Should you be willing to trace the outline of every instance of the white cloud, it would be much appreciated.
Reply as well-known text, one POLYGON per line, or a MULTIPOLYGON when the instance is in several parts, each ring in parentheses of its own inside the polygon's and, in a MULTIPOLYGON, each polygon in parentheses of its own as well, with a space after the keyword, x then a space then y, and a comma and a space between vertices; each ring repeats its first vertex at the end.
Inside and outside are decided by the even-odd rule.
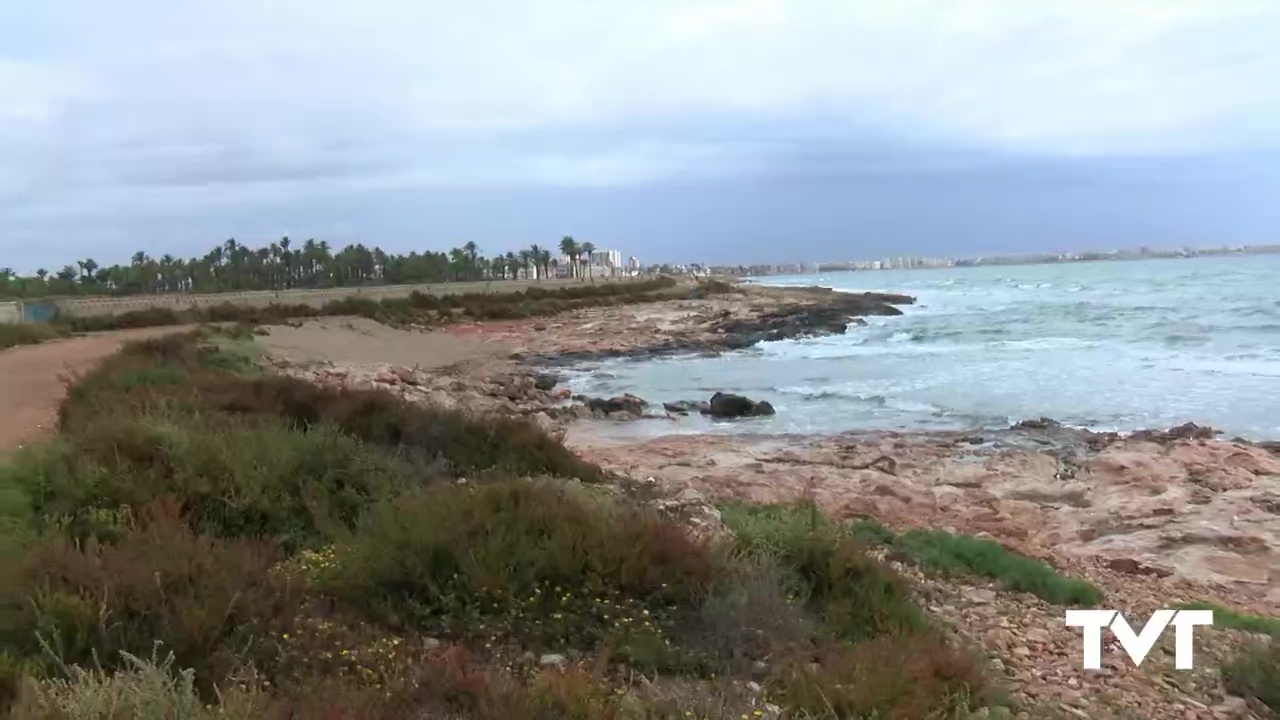
MULTIPOLYGON (((306 131, 328 115, 398 131, 469 131, 747 107, 782 109, 820 103, 990 142, 1089 142, 1122 148, 1136 136, 1149 135, 1143 142, 1187 143, 1177 132, 1275 107, 1277 91, 1267 82, 1280 67, 1263 23, 1280 21, 1280 5, 1246 0, 1080 0, 1055 4, 1010 0, 788 0, 657 0, 646 4, 579 0, 458 3, 369 0, 359 3, 309 0, 192 2, 175 11, 143 1, 88 5, 89 0, 64 0, 60 41, 43 61, 88 75, 104 97, 90 107, 101 120, 129 121, 151 129, 178 131, 185 127, 306 131), (1207 47, 1197 68, 1182 65, 1181 51, 1207 47)), ((8 33, 41 33, 18 22, 8 33)))
POLYGON ((773 143, 730 145, 736 122, 768 117, 823 123, 823 136, 856 135, 864 130, 1028 155, 1180 153, 1229 148, 1274 147, 1280 139, 1280 50, 1275 47, 1280 5, 1271 0, 687 0, 473 0, 464 4, 439 0, 192 0, 172 4, 154 0, 60 0, 0 6, 0 217, 74 209, 110 215, 94 198, 136 197, 138 183, 187 203, 253 197, 269 185, 283 192, 324 194, 336 187, 506 183, 611 185, 689 175, 734 174, 764 165, 771 149, 792 137, 775 123, 773 143), (693 140, 680 135, 682 121, 723 117, 724 125, 693 140), (232 185, 202 193, 190 189, 203 182, 232 185), (596 132, 609 139, 575 143, 596 132))

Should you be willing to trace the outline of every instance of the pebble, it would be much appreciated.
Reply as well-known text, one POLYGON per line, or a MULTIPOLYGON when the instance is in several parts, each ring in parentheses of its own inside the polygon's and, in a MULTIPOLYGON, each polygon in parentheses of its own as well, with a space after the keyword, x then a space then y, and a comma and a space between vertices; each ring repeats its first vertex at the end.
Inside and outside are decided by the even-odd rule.
POLYGON ((553 667, 558 669, 562 669, 567 666, 567 661, 564 655, 554 654, 545 654, 540 657, 538 662, 541 667, 553 667))

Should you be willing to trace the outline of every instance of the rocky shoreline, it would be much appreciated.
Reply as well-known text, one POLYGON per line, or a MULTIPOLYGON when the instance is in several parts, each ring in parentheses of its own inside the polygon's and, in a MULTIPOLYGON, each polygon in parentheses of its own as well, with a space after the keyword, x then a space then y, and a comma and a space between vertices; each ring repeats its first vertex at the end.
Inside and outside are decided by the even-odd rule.
MULTIPOLYGON (((412 402, 471 412, 526 418, 618 477, 626 491, 647 494, 663 509, 706 531, 717 531, 716 503, 813 501, 836 518, 870 516, 895 529, 934 528, 983 536, 1091 580, 1106 591, 1110 607, 1140 615, 1181 602, 1208 601, 1259 615, 1280 616, 1280 445, 1222 438, 1211 429, 1193 425, 1121 435, 1068 428, 1050 420, 1026 421, 1002 430, 975 432, 860 432, 821 436, 669 434, 649 439, 618 439, 601 425, 644 420, 676 423, 687 413, 727 417, 769 413, 750 399, 727 394, 709 398, 582 397, 563 387, 559 370, 586 361, 729 352, 767 341, 843 333, 863 315, 898 315, 910 297, 878 294, 848 295, 815 288, 776 289, 746 286, 731 294, 642 305, 596 308, 540 320, 468 325, 449 329, 450 336, 494 349, 491 355, 431 370, 401 366, 278 362, 279 371, 326 385, 389 390, 412 402)), ((1099 674, 1079 670, 1079 637, 1063 625, 1060 611, 1027 594, 1002 592, 979 581, 949 582, 918 578, 932 595, 929 607, 989 654, 1018 694, 1068 717, 1251 718, 1250 709, 1205 678, 1169 683, 1165 676, 1120 663, 1099 674)), ((1216 631, 1205 647, 1211 652, 1231 640, 1233 631, 1216 631)))

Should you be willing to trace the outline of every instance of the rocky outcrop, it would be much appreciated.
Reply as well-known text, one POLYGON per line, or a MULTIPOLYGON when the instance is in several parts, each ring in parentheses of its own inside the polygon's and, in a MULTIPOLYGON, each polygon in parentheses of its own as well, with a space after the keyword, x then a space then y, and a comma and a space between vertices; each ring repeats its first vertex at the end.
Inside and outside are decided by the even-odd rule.
POLYGON ((896 306, 915 303, 911 296, 874 293, 852 294, 821 288, 756 288, 742 297, 671 301, 670 308, 655 304, 645 309, 619 308, 608 323, 598 321, 599 313, 594 316, 567 314, 544 332, 533 332, 528 325, 483 331, 505 337, 522 347, 509 358, 530 366, 550 367, 620 358, 646 359, 695 354, 711 355, 748 348, 761 342, 845 333, 850 324, 860 324, 862 316, 902 314, 896 306))
POLYGON ((807 497, 837 517, 869 515, 894 526, 939 528, 976 535, 985 533, 1026 554, 1068 564, 1087 562, 1128 578, 1167 578, 1227 589, 1234 600, 1280 613, 1280 458, 1253 444, 1197 437, 1200 433, 1182 430, 1188 437, 1163 443, 1146 439, 1151 435, 1118 436, 1034 421, 979 434, 960 432, 854 432, 828 437, 733 435, 675 435, 623 445, 574 444, 592 461, 630 473, 657 476, 668 489, 694 488, 713 501, 790 502, 807 497))
POLYGON ((702 414, 715 418, 724 419, 765 416, 774 415, 776 411, 771 404, 766 401, 755 401, 740 395, 717 392, 711 398, 706 409, 701 410, 702 414))
POLYGON ((1211 439, 1222 433, 1210 427, 1188 422, 1182 425, 1166 430, 1142 430, 1136 431, 1130 435, 1130 439, 1154 442, 1161 444, 1168 444, 1178 440, 1211 439))
POLYGON ((726 336, 724 343, 727 347, 743 347, 762 342, 846 333, 849 324, 862 316, 882 316, 903 314, 895 305, 913 303, 915 299, 908 296, 870 293, 856 294, 831 292, 821 301, 788 306, 748 318, 722 320, 714 326, 713 331, 726 336))

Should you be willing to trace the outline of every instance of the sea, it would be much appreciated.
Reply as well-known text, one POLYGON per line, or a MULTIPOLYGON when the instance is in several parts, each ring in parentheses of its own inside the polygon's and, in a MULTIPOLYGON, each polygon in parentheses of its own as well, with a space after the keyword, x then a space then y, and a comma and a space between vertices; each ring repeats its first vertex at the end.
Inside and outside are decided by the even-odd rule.
POLYGON ((756 278, 748 282, 781 286, 825 286, 841 292, 877 291, 910 294, 918 300, 900 316, 866 318, 867 326, 851 325, 845 335, 774 342, 716 357, 676 357, 657 360, 611 360, 577 368, 569 381, 578 393, 607 396, 630 392, 654 402, 707 399, 715 391, 735 392, 774 404, 776 416, 718 423, 698 416, 636 423, 626 433, 830 433, 861 429, 937 430, 1005 427, 1022 419, 1048 417, 1068 425, 1115 431, 1169 427, 1190 421, 1254 440, 1280 438, 1280 254, 1224 257, 836 273, 756 278))

